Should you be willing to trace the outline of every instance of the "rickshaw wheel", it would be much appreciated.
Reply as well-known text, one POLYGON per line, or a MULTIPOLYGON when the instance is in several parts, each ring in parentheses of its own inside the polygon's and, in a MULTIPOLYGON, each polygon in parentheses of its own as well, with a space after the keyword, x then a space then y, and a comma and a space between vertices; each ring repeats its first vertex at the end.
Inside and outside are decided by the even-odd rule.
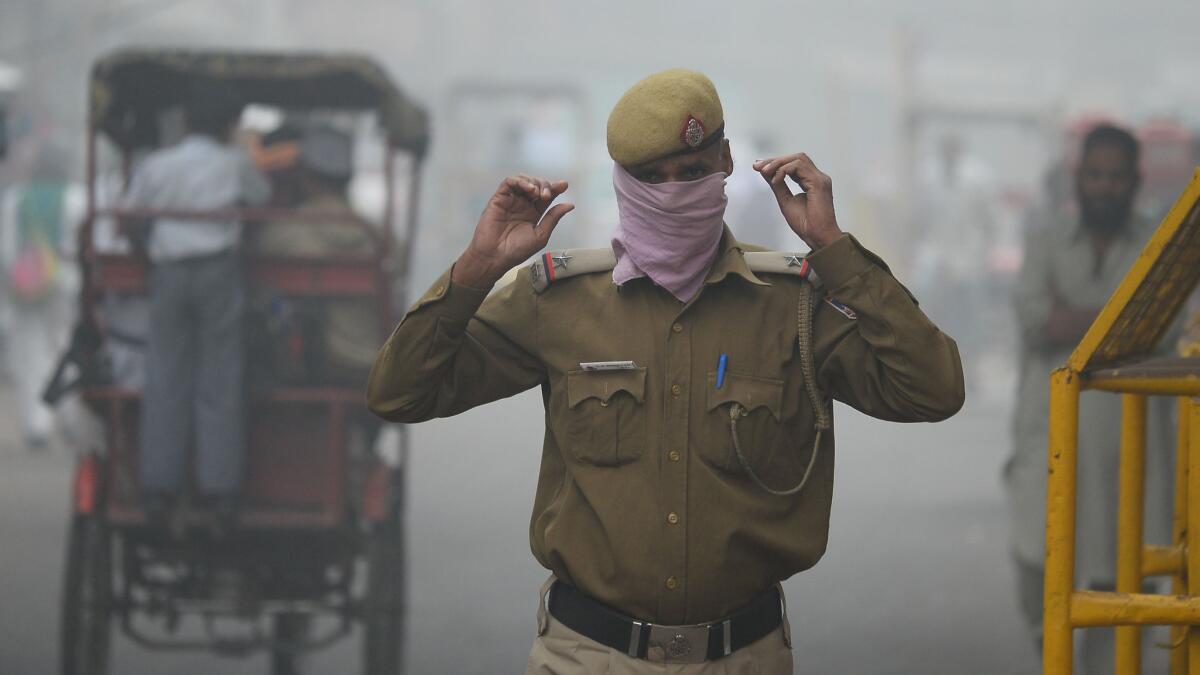
MULTIPOLYGON (((299 644, 307 637, 311 623, 311 617, 307 614, 296 612, 286 612, 276 615, 273 619, 273 636, 276 641, 294 644, 299 644)), ((302 663, 304 659, 303 653, 293 649, 276 649, 271 652, 271 675, 300 675, 303 671, 302 663)))
POLYGON ((404 558, 402 529, 398 520, 393 519, 377 525, 367 537, 367 585, 364 616, 363 675, 397 675, 401 669, 403 629, 404 576, 403 572, 404 558))
POLYGON ((68 536, 67 556, 63 590, 60 641, 62 675, 102 675, 108 672, 111 633, 110 614, 113 588, 110 537, 107 527, 95 515, 75 515, 68 536))

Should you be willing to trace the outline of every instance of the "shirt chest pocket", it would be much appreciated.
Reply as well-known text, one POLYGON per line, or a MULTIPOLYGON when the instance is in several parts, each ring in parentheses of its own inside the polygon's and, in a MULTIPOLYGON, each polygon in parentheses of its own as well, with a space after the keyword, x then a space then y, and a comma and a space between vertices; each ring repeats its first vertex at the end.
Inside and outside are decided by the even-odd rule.
POLYGON ((643 455, 646 438, 647 416, 644 401, 646 367, 627 370, 601 371, 569 371, 566 376, 568 410, 566 416, 567 448, 577 461, 600 466, 616 466, 630 462, 643 455))
POLYGON ((742 450, 752 467, 765 467, 786 444, 781 420, 784 381, 726 372, 721 389, 716 389, 716 373, 708 373, 705 424, 705 434, 698 444, 701 454, 705 461, 723 470, 738 473, 744 472, 733 448, 730 414, 736 409, 739 415, 737 426, 742 450))

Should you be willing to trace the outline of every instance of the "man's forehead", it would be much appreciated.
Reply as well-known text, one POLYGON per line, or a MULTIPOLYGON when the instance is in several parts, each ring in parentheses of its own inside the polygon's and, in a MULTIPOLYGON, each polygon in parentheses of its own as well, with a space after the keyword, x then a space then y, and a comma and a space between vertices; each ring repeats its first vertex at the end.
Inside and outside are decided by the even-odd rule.
POLYGON ((1127 149, 1115 143, 1100 143, 1087 148, 1080 159, 1080 165, 1085 166, 1099 166, 1103 167, 1119 165, 1123 168, 1134 169, 1133 159, 1127 149))
POLYGON ((626 169, 633 173, 642 173, 655 170, 667 170, 694 163, 707 163, 720 157, 722 144, 718 143, 695 152, 671 155, 637 165, 626 169))

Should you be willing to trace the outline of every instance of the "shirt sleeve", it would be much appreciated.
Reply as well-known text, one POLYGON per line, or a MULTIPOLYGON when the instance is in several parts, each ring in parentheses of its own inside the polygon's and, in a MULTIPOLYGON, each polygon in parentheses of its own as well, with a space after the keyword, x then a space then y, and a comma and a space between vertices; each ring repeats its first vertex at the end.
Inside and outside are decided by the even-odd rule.
POLYGON ((369 410, 389 421, 412 423, 454 415, 471 408, 525 391, 546 381, 545 368, 536 355, 537 296, 534 292, 527 268, 510 283, 492 294, 452 283, 450 270, 444 273, 407 313, 380 351, 369 378, 367 397, 369 410))
POLYGON ((270 202, 271 192, 271 185, 267 178, 255 165, 247 152, 239 148, 235 150, 237 157, 237 163, 239 174, 239 184, 241 195, 241 201, 248 206, 262 206, 270 202))
POLYGON ((1027 236, 1024 248, 1024 255, 1014 294, 1015 312, 1020 336, 1027 346, 1038 348, 1045 346, 1047 327, 1053 307, 1053 293, 1051 275, 1051 247, 1045 231, 1027 236))
POLYGON ((117 201, 119 208, 126 209, 135 209, 144 208, 148 203, 148 196, 152 191, 151 186, 153 169, 148 157, 140 166, 135 169, 123 194, 117 201))
POLYGON ((814 324, 814 336, 818 386, 834 398, 874 417, 899 422, 936 421, 948 418, 960 409, 965 398, 962 366, 957 345, 925 316, 910 293, 895 279, 884 262, 861 246, 852 236, 847 235, 810 255, 809 260, 825 287, 818 292, 814 324))

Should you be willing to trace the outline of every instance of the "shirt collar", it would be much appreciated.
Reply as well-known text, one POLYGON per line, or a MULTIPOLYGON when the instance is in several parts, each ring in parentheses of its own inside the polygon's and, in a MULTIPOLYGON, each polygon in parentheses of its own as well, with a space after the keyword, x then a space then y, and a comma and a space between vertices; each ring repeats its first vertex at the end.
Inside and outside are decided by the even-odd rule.
POLYGON ((731 274, 735 274, 756 285, 765 286, 771 285, 756 276, 746 262, 743 256, 744 250, 742 244, 736 240, 726 224, 723 228, 723 233, 718 245, 719 252, 705 281, 706 285, 718 283, 731 274))
MULTIPOLYGON (((728 226, 724 224, 722 236, 718 244, 718 254, 711 267, 705 281, 705 286, 719 283, 731 274, 739 276, 751 283, 762 286, 768 286, 772 285, 753 273, 743 257, 744 251, 742 244, 736 240, 728 226)), ((641 280, 651 283, 648 277, 643 275, 632 279, 629 283, 641 280)), ((618 293, 625 286, 617 285, 618 293)))
POLYGON ((193 132, 186 134, 180 143, 180 145, 218 145, 217 141, 208 135, 193 132))
MULTIPOLYGON (((1140 228, 1142 220, 1141 215, 1135 212, 1131 212, 1125 224, 1120 229, 1113 231, 1114 239, 1121 239, 1126 240, 1133 239, 1140 228)), ((1081 215, 1075 217, 1075 226, 1073 234, 1073 242, 1077 243, 1087 237, 1090 232, 1084 223, 1081 215)))

